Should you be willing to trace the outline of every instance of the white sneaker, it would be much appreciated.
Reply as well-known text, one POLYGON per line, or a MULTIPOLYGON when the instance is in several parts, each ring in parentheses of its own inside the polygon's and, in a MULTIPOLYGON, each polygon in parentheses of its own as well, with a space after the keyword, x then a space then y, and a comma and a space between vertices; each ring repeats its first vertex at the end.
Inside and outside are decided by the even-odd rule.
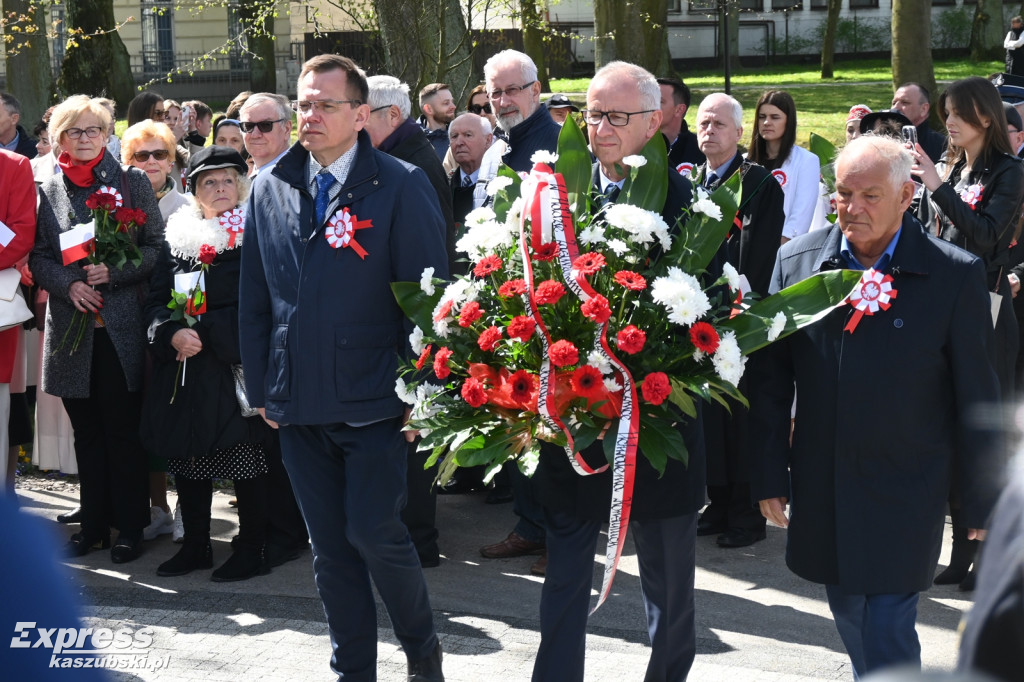
POLYGON ((159 507, 155 506, 151 508, 151 523, 143 530, 143 536, 145 540, 152 540, 159 535, 171 533, 174 525, 173 520, 170 514, 159 507))
POLYGON ((173 525, 172 536, 173 543, 183 544, 185 534, 182 519, 182 513, 179 501, 175 507, 172 524, 173 525))

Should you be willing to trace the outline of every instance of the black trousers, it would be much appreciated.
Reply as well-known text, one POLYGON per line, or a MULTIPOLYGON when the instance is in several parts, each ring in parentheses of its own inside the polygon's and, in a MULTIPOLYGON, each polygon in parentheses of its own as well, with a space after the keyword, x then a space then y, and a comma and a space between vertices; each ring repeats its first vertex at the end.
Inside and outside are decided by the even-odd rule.
POLYGON ((140 534, 149 523, 149 496, 147 460, 139 436, 142 398, 140 392, 130 392, 119 358, 106 330, 97 327, 94 331, 90 392, 89 398, 74 399, 64 398, 63 402, 73 427, 80 483, 80 501, 82 509, 82 532, 96 540, 108 536, 110 525, 118 528, 123 535, 140 534))
MULTIPOLYGON (((266 543, 290 549, 305 548, 310 542, 305 522, 298 507, 290 481, 282 460, 278 432, 274 430, 271 436, 264 445, 264 449, 269 473, 264 477, 266 481, 266 504, 269 509, 266 521, 266 543)), ((237 493, 239 481, 235 481, 237 493)), ((239 497, 239 505, 243 504, 239 497)))
POLYGON ((436 506, 437 496, 434 484, 435 467, 425 471, 424 466, 431 453, 427 451, 417 451, 418 440, 407 445, 407 502, 401 513, 401 519, 408 529, 412 540, 421 561, 436 561, 439 557, 438 539, 439 535, 436 525, 436 506))
MULTIPOLYGON (((234 481, 236 495, 238 502, 239 525, 238 542, 242 546, 261 547, 266 543, 268 519, 268 475, 262 475, 249 479, 239 479, 234 481)), ((191 479, 178 475, 176 481, 182 512, 182 521, 185 532, 185 543, 205 544, 210 538, 211 509, 212 499, 212 481, 208 479, 191 479)))

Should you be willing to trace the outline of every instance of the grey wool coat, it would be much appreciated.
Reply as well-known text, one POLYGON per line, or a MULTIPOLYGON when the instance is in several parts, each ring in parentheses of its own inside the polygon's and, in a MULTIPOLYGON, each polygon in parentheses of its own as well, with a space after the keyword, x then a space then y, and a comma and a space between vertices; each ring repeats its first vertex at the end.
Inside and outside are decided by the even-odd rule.
POLYGON ((120 269, 110 266, 110 282, 97 287, 103 297, 102 319, 122 365, 130 392, 141 391, 142 385, 146 339, 142 308, 150 275, 157 260, 163 240, 164 224, 151 183, 143 172, 134 168, 126 168, 123 176, 121 164, 105 151, 105 156, 94 169, 95 184, 88 188, 76 186, 62 174, 48 179, 40 188, 36 242, 29 263, 36 283, 50 293, 46 317, 42 369, 42 387, 48 393, 65 398, 87 398, 90 392, 94 324, 90 321, 77 351, 71 352, 72 337, 58 350, 65 333, 72 323, 76 310, 69 297, 69 289, 75 280, 86 281, 83 261, 67 266, 63 266, 59 235, 75 225, 91 221, 92 213, 86 206, 86 199, 102 186, 115 187, 123 196, 130 193, 132 207, 143 210, 148 218, 136 235, 143 260, 138 268, 129 261, 120 269), (128 188, 122 186, 126 177, 128 188))

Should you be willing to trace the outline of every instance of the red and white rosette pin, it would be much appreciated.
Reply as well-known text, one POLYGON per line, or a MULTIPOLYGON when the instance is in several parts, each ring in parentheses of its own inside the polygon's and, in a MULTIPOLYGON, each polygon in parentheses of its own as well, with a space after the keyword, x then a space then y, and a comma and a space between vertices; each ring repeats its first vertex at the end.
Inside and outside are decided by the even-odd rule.
POLYGON ((219 218, 219 225, 228 232, 229 236, 228 249, 235 248, 237 236, 244 232, 244 226, 246 215, 245 209, 240 207, 223 213, 219 218))
POLYGON ((873 315, 880 310, 884 311, 890 308, 892 299, 896 298, 898 292, 893 287, 893 279, 891 275, 883 274, 870 268, 863 275, 861 279, 850 294, 847 301, 856 309, 844 329, 852 334, 864 315, 873 315))
POLYGON ((372 227, 371 219, 360 220, 345 207, 336 212, 328 222, 325 234, 328 244, 333 248, 337 249, 345 247, 352 248, 363 260, 368 255, 367 251, 355 240, 355 231, 372 227))
POLYGON ((960 193, 960 197, 972 210, 976 210, 977 204, 981 201, 984 189, 984 188, 980 183, 976 183, 969 186, 960 193))
POLYGON ((103 194, 110 195, 113 199, 117 208, 123 207, 123 198, 119 191, 116 188, 108 186, 101 186, 96 193, 98 196, 103 194))

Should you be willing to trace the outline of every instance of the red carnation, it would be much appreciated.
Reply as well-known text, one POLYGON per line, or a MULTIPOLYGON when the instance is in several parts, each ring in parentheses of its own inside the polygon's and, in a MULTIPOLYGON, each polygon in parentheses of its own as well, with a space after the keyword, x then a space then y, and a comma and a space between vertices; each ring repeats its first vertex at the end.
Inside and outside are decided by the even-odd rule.
POLYGON ((614 280, 619 284, 627 289, 635 291, 640 291, 646 288, 647 284, 645 279, 637 273, 623 270, 618 272, 614 276, 614 280))
POLYGON ((87 198, 85 203, 87 207, 91 210, 95 210, 99 208, 98 195, 94 194, 87 198))
POLYGON ((616 339, 617 346, 622 351, 630 354, 634 354, 640 351, 644 347, 646 340, 646 333, 634 325, 630 325, 618 332, 616 339))
POLYGON ((446 300, 441 306, 437 313, 435 314, 433 318, 435 322, 440 321, 447 317, 450 313, 454 305, 454 300, 446 300))
POLYGON ((477 343, 481 350, 486 351, 492 351, 497 348, 502 337, 502 330, 495 326, 491 326, 479 335, 477 343))
POLYGON ((128 226, 134 219, 135 210, 127 207, 120 207, 114 213, 114 218, 119 223, 118 227, 118 231, 127 233, 128 229, 128 226))
POLYGON ((134 209, 133 212, 132 222, 133 222, 138 226, 142 226, 146 224, 147 218, 145 211, 141 209, 134 209))
POLYGON ((467 328, 483 316, 483 312, 478 302, 472 301, 462 307, 458 322, 460 327, 467 328))
POLYGON ((546 280, 539 285, 536 289, 534 297, 538 305, 553 304, 557 302, 565 293, 565 287, 560 283, 554 280, 546 280))
POLYGON ((581 311, 586 317, 599 324, 602 324, 610 318, 611 313, 607 299, 603 295, 597 294, 581 306, 581 311))
POLYGON ((471 377, 466 379, 461 388, 461 394, 465 401, 471 406, 475 408, 485 404, 487 400, 486 391, 482 382, 475 378, 471 377))
POLYGON ((474 275, 481 278, 486 276, 501 269, 503 264, 500 258, 496 255, 489 255, 480 261, 475 267, 473 271, 474 275))
POLYGON ((514 279, 504 283, 499 287, 498 294, 500 297, 507 298, 516 295, 520 295, 525 293, 527 289, 525 281, 522 279, 514 279))
POLYGON ((511 399, 518 403, 523 404, 530 402, 537 380, 535 376, 524 370, 518 370, 510 376, 508 382, 510 389, 510 395, 511 399))
POLYGON ((92 198, 95 198, 95 208, 109 212, 115 211, 118 206, 117 205, 116 198, 112 195, 108 193, 101 193, 95 193, 92 198))
POLYGON ((690 331, 691 341, 698 350, 710 355, 715 353, 719 345, 720 338, 717 332, 711 324, 704 322, 697 322, 691 326, 690 331))
POLYGON ((217 255, 216 248, 208 244, 202 244, 199 250, 198 258, 199 262, 205 265, 211 265, 217 255))
POLYGON ((671 394, 672 390, 669 380, 666 374, 662 372, 654 372, 646 376, 641 387, 643 398, 648 402, 655 405, 660 405, 671 394))
POLYGON ((565 340, 561 340, 553 343, 549 350, 549 355, 552 362, 555 366, 560 367, 576 364, 579 359, 579 354, 577 348, 569 341, 565 340))
POLYGON ((596 368, 590 365, 584 365, 575 370, 571 377, 571 385, 573 390, 577 395, 591 399, 599 399, 603 397, 605 392, 602 373, 596 368))
POLYGON ((442 380, 448 377, 451 373, 449 362, 453 351, 446 347, 442 347, 436 352, 433 364, 433 368, 436 376, 442 380))
POLYGON ((510 338, 517 338, 524 342, 528 342, 534 333, 536 324, 532 317, 525 316, 517 316, 507 325, 507 333, 510 338))
POLYGON ((535 260, 542 261, 550 261, 556 258, 559 252, 559 246, 557 242, 548 242, 550 243, 543 244, 539 247, 535 248, 533 256, 535 260))
POLYGON ((432 349, 432 345, 428 344, 423 350, 420 355, 415 365, 417 370, 422 370, 430 356, 432 349))
POLYGON ((601 253, 595 252, 590 252, 580 255, 573 263, 573 268, 584 275, 593 275, 606 264, 605 258, 601 253))

